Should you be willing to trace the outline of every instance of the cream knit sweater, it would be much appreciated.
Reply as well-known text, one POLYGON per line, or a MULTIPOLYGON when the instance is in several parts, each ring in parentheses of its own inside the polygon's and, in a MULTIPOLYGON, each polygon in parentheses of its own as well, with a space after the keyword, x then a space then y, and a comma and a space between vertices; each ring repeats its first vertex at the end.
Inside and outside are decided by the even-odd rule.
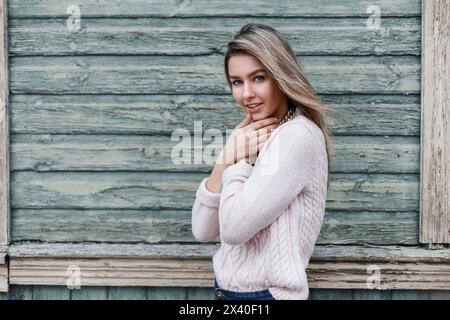
POLYGON ((306 272, 307 267, 320 231, 325 210, 327 177, 328 176, 326 146, 322 131, 297 109, 295 118, 276 128, 261 150, 254 166, 244 163, 237 163, 226 168, 222 176, 223 189, 221 193, 213 193, 206 189, 207 177, 201 181, 192 210, 192 231, 195 238, 202 243, 214 240, 220 235, 221 245, 213 258, 214 271, 219 286, 227 290, 244 292, 268 289, 275 299, 307 299, 309 294, 306 272))

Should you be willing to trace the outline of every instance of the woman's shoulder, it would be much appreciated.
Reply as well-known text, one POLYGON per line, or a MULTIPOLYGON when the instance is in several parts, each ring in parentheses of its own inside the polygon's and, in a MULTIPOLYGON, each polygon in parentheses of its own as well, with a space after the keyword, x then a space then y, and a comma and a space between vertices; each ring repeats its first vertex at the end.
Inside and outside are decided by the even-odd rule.
POLYGON ((301 136, 305 137, 305 135, 312 139, 324 140, 324 136, 322 130, 311 120, 305 116, 300 114, 280 127, 280 132, 283 131, 287 134, 293 137, 296 136, 301 136))

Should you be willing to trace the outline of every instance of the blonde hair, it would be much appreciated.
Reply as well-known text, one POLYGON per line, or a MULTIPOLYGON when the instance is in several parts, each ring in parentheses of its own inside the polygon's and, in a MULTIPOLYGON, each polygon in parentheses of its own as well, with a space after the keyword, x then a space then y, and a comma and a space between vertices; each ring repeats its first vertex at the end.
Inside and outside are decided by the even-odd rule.
POLYGON ((229 74, 228 65, 228 61, 232 56, 240 54, 248 54, 253 56, 259 60, 264 67, 266 71, 275 81, 280 90, 284 93, 288 101, 288 104, 301 109, 306 117, 312 121, 322 130, 325 140, 328 163, 328 174, 327 189, 329 188, 330 182, 329 173, 331 153, 333 152, 333 146, 331 140, 331 134, 324 124, 323 117, 324 114, 332 117, 336 110, 329 108, 324 105, 307 79, 305 73, 292 48, 288 41, 279 31, 265 24, 249 23, 242 27, 240 31, 236 33, 234 39, 228 43, 224 64, 226 79, 231 90, 232 86, 229 74))

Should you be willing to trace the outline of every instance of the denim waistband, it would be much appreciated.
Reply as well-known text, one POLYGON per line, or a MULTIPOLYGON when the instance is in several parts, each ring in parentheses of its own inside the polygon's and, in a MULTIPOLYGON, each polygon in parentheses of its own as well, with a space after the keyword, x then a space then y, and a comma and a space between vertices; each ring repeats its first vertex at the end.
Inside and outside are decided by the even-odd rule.
POLYGON ((220 288, 218 284, 216 278, 214 281, 215 292, 215 296, 216 300, 275 300, 272 295, 268 289, 260 291, 246 292, 236 292, 227 290, 220 288))

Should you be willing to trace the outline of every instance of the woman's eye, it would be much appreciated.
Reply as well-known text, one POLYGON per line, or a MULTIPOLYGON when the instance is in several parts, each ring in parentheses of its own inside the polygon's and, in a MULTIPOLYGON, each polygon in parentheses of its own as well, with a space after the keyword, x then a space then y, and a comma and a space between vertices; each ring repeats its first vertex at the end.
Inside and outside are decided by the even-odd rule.
POLYGON ((258 78, 262 78, 260 79, 264 80, 264 76, 256 76, 255 79, 258 78))
POLYGON ((237 85, 236 82, 241 80, 236 80, 231 83, 236 86, 237 85))
MULTIPOLYGON (((261 78, 261 81, 264 80, 264 76, 257 76, 253 79, 261 78)), ((231 83, 235 86, 236 86, 239 85, 235 83, 241 80, 236 80, 231 83)))

